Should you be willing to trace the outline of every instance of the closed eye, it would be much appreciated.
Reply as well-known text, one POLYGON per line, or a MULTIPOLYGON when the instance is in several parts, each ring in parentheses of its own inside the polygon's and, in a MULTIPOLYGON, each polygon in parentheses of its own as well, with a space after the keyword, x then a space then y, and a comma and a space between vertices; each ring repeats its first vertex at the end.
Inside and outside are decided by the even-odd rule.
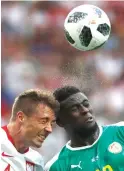
POLYGON ((71 107, 70 111, 72 112, 76 112, 78 109, 79 105, 75 105, 71 107))
POLYGON ((55 120, 51 122, 52 127, 53 126, 56 125, 56 120, 55 120))
POLYGON ((83 106, 88 107, 90 106, 88 105, 90 105, 88 100, 84 100, 86 101, 83 101, 83 106))
POLYGON ((48 120, 46 119, 44 119, 39 122, 42 124, 46 124, 48 120))

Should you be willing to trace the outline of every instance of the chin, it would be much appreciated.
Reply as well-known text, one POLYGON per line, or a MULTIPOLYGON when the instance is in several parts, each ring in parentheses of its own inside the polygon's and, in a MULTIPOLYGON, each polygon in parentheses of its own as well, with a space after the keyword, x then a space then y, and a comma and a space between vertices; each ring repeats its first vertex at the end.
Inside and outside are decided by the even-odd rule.
POLYGON ((96 127, 97 125, 96 121, 94 119, 92 122, 88 122, 85 124, 85 128, 88 129, 92 129, 96 127))
POLYGON ((35 148, 41 148, 42 146, 42 144, 38 145, 35 145, 35 148))
POLYGON ((42 143, 34 143, 33 142, 32 147, 36 148, 40 148, 42 145, 42 143))
POLYGON ((93 122, 80 125, 77 129, 76 127, 76 132, 77 132, 83 135, 87 135, 85 136, 89 135, 93 133, 97 130, 98 126, 95 120, 93 122))

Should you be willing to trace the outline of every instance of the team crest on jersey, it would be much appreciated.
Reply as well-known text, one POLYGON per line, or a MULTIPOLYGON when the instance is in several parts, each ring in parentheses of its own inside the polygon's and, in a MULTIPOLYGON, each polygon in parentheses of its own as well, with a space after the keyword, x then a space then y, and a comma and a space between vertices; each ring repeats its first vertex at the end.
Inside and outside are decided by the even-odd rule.
POLYGON ((121 152, 122 151, 122 147, 120 143, 116 142, 113 142, 113 143, 109 145, 108 150, 112 153, 116 154, 121 152))
POLYGON ((26 171, 34 171, 34 163, 27 161, 26 162, 26 171))

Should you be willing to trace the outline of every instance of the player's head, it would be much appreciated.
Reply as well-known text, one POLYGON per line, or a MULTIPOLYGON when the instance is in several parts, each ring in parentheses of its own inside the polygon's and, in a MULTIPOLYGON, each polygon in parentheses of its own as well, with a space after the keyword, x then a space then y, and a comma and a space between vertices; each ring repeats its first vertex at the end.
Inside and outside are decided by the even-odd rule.
POLYGON ((51 93, 47 91, 43 91, 38 89, 31 89, 29 90, 28 90, 19 95, 15 100, 12 109, 12 113, 10 121, 10 123, 14 123, 19 126, 18 127, 21 132, 21 136, 25 144, 29 146, 37 147, 41 147, 41 145, 44 140, 48 135, 48 134, 52 132, 52 125, 54 124, 55 120, 55 113, 59 106, 57 101, 56 101, 54 97, 51 93))
POLYGON ((63 127, 69 132, 78 132, 85 136, 85 134, 87 135, 89 134, 96 129, 97 125, 97 124, 93 116, 92 115, 93 111, 90 103, 88 99, 85 94, 80 91, 81 90, 73 86, 65 86, 61 88, 56 89, 54 93, 55 98, 59 101, 60 105, 60 109, 58 113, 57 114, 57 123, 58 125, 63 127))

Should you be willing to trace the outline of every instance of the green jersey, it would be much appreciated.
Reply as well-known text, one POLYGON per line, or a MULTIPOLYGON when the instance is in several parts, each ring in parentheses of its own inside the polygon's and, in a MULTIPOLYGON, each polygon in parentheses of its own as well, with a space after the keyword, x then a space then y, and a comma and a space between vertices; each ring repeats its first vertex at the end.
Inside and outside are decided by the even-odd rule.
POLYGON ((100 131, 99 137, 98 138, 92 145, 83 147, 73 148, 70 145, 70 141, 63 147, 61 151, 48 162, 45 167, 45 171, 124 171, 124 122, 120 122, 120 123, 107 126, 99 127, 100 131))

